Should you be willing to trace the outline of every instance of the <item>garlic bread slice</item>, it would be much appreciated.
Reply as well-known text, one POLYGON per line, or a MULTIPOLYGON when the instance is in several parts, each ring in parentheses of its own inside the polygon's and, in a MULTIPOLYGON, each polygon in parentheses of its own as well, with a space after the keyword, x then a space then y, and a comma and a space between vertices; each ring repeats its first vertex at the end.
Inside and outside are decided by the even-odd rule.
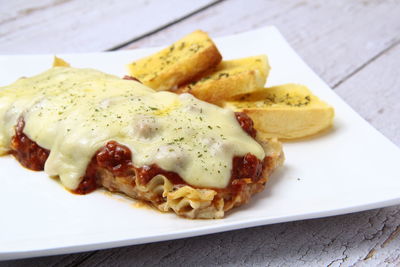
POLYGON ((189 82, 200 76, 206 71, 218 65, 222 59, 222 57, 214 43, 204 31, 197 30, 181 39, 168 47, 154 54, 129 64, 128 67, 130 75, 138 79, 144 84, 158 91, 174 89, 181 85, 189 82))
POLYGON ((270 69, 266 55, 259 55, 261 56, 256 56, 232 60, 223 61, 214 69, 208 72, 205 76, 198 80, 190 83, 178 89, 178 93, 188 92, 200 99, 215 104, 220 104, 225 100, 230 100, 237 96, 256 91, 259 88, 265 85, 270 69))
POLYGON ((334 109, 316 96, 305 86, 297 84, 285 84, 268 88, 263 88, 254 93, 245 95, 234 101, 225 102, 224 107, 230 108, 236 111, 240 111, 244 112, 254 120, 254 126, 260 136, 264 138, 294 139, 309 136, 318 133, 332 125, 334 114, 334 109))

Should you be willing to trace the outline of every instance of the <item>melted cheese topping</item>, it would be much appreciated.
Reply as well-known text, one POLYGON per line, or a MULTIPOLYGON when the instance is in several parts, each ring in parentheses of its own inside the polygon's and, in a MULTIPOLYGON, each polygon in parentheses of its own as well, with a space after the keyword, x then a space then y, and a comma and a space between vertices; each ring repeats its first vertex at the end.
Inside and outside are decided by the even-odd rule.
POLYGON ((45 172, 51 176, 59 176, 62 183, 69 189, 77 189, 92 157, 100 147, 113 140, 126 146, 132 151, 132 162, 137 167, 155 164, 166 170, 178 173, 184 181, 193 186, 223 188, 227 186, 231 176, 232 158, 251 153, 261 160, 265 157, 263 148, 241 128, 233 112, 199 100, 188 94, 179 95, 168 92, 156 92, 135 81, 126 80, 91 69, 77 69, 65 67, 55 67, 39 75, 29 78, 21 78, 12 85, 0 88, 0 147, 4 151, 10 149, 10 141, 15 132, 14 128, 20 115, 25 119, 24 133, 39 145, 51 151, 45 165, 45 172))

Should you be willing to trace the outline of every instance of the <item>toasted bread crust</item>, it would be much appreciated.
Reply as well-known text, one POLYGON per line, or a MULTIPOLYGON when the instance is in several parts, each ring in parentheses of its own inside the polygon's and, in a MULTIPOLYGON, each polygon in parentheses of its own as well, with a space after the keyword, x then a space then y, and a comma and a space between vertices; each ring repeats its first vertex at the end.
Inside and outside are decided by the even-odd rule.
POLYGON ((328 128, 332 125, 334 114, 334 109, 314 95, 311 92, 307 87, 296 84, 285 84, 283 85, 260 89, 259 91, 246 95, 235 101, 226 101, 223 106, 234 110, 245 113, 254 121, 254 127, 263 138, 295 139, 312 135, 320 132, 328 128))
POLYGON ((240 110, 245 113, 253 120, 255 129, 265 138, 271 138, 276 137, 282 139, 293 139, 305 137, 316 134, 331 126, 334 114, 332 107, 312 107, 314 108, 302 109, 262 109, 263 108, 246 109, 240 110))
POLYGON ((198 30, 181 39, 170 46, 154 54, 139 60, 128 65, 130 75, 138 79, 144 84, 156 90, 165 90, 174 89, 183 84, 187 83, 220 63, 222 57, 214 43, 205 32, 198 30))
POLYGON ((259 88, 264 86, 270 69, 267 58, 265 55, 258 56, 226 61, 223 61, 214 69, 205 74, 205 76, 189 84, 180 87, 177 91, 179 93, 188 92, 194 95, 198 98, 202 100, 216 104, 220 104, 225 100, 231 99, 237 96, 253 92, 259 88))
POLYGON ((55 67, 70 67, 70 64, 61 58, 60 58, 56 56, 54 56, 53 61, 53 62, 52 66, 55 67))

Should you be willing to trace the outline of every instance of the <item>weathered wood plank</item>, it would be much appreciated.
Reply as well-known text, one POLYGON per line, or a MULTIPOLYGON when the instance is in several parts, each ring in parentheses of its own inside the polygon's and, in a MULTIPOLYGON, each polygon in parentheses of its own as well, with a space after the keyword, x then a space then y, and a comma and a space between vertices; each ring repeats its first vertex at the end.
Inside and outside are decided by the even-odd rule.
POLYGON ((280 1, 270 1, 256 0, 252 1, 230 0, 216 5, 212 8, 199 13, 156 34, 150 36, 132 44, 126 48, 143 47, 167 44, 198 28, 207 31, 213 36, 221 36, 248 30, 267 25, 276 25, 294 48, 317 73, 332 87, 383 50, 400 40, 400 6, 398 1, 348 1, 344 0, 336 1, 311 0, 297 1, 286 0, 280 1))
POLYGON ((62 255, 42 257, 32 258, 17 260, 12 260, 0 262, 0 267, 11 267, 11 266, 15 267, 24 266, 47 267, 52 266, 52 267, 65 266, 77 266, 87 258, 96 252, 87 252, 85 253, 79 253, 68 255, 62 255))
MULTIPOLYGON (((373 258, 364 259, 369 251, 384 244, 387 248, 391 247, 400 248, 400 239, 396 236, 393 240, 388 241, 395 231, 400 220, 400 210, 395 208, 387 208, 359 213, 320 219, 279 224, 253 228, 186 239, 119 248, 98 252, 83 262, 81 266, 133 266, 191 266, 195 265, 208 266, 298 266, 304 264, 308 266, 338 266, 342 264, 346 266, 362 262, 369 263, 373 262, 373 258)), ((400 263, 399 259, 391 258, 392 263, 400 263)), ((35 263, 34 259, 29 263, 35 263)))
POLYGON ((314 266, 349 266, 353 264, 369 264, 373 267, 383 263, 396 265, 400 264, 399 250, 400 246, 399 228, 400 216, 400 207, 392 207, 382 209, 320 219, 293 222, 259 227, 198 237, 112 249, 97 252, 80 262, 86 254, 76 254, 72 256, 80 255, 78 259, 67 255, 10 261, 0 263, 0 266, 72 266, 78 263, 83 266, 153 266, 158 265, 167 266, 171 265, 178 266, 198 265, 207 266, 257 265, 270 266, 297 266, 301 265, 314 266))
POLYGON ((400 43, 387 51, 381 56, 371 62, 338 86, 335 91, 353 107, 358 113, 397 145, 400 146, 400 78, 399 74, 400 66, 400 43))
MULTIPOLYGON (((365 118, 398 145, 400 144, 399 105, 396 101, 400 100, 400 80, 396 72, 400 67, 400 45, 395 45, 399 40, 399 21, 393 21, 394 16, 400 13, 394 2, 355 1, 325 2, 327 6, 317 7, 317 2, 304 2, 300 5, 291 6, 290 1, 270 2, 266 3, 259 1, 255 18, 247 11, 249 7, 239 1, 228 1, 194 16, 197 20, 191 18, 134 45, 165 44, 192 30, 194 25, 217 35, 236 32, 268 24, 276 24, 284 34, 310 65, 332 86, 337 85, 336 91, 365 118), (221 7, 234 13, 232 17, 222 12, 221 7), (201 25, 210 25, 209 30, 201 25), (342 15, 333 16, 343 10, 342 15)), ((328 218, 273 225, 186 239, 106 250, 97 252, 92 255, 86 253, 69 256, 59 256, 4 262, 0 266, 57 265, 74 265, 83 260, 83 265, 166 265, 187 265, 192 264, 213 265, 256 265, 287 266, 296 265, 319 266, 350 266, 400 264, 400 206, 328 218)))
POLYGON ((84 52, 102 51, 121 44, 162 27, 214 2, 213 0, 201 0, 189 1, 179 0, 163 1, 159 0, 121 1, 108 0, 104 1, 54 0, 44 1, 2 1, 0 15, 0 54, 37 53, 84 52))

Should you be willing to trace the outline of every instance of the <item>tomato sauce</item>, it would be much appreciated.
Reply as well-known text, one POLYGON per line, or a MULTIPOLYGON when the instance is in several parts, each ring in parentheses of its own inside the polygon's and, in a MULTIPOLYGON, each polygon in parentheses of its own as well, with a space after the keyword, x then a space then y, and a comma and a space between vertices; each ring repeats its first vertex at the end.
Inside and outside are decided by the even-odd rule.
POLYGON ((134 168, 131 160, 132 156, 129 148, 114 141, 110 141, 103 147, 98 150, 91 160, 86 170, 85 176, 79 186, 72 192, 79 194, 86 194, 92 192, 100 186, 98 182, 99 178, 98 169, 102 168, 106 169, 112 173, 113 175, 121 177, 126 176, 134 176, 135 174, 134 168))
POLYGON ((11 149, 12 149, 11 153, 23 166, 27 168, 35 171, 39 171, 43 170, 46 161, 49 155, 50 151, 41 147, 35 142, 33 141, 27 136, 23 133, 23 129, 25 125, 23 118, 20 118, 15 128, 15 136, 12 137, 11 142, 11 149))
MULTIPOLYGON (((99 181, 100 169, 106 169, 115 176, 122 177, 130 177, 137 176, 137 181, 142 184, 147 184, 151 179, 157 175, 163 175, 176 185, 185 185, 186 183, 177 173, 164 170, 155 164, 138 168, 134 167, 132 163, 132 154, 129 148, 114 141, 109 141, 106 145, 98 150, 92 158, 87 168, 83 179, 77 189, 73 190, 74 193, 81 194, 86 194, 91 192, 100 187, 99 181)), ((23 132, 25 124, 23 119, 20 119, 15 129, 15 135, 12 139, 11 143, 12 153, 23 166, 33 170, 43 170, 50 151, 41 147, 36 143, 28 138, 23 132)), ((258 182, 262 176, 265 165, 266 167, 268 156, 262 161, 252 154, 249 153, 244 156, 235 156, 233 159, 233 165, 231 175, 231 183, 225 190, 229 190, 235 193, 239 192, 246 183, 243 179, 250 179, 254 183, 258 182)), ((256 135, 252 120, 245 113, 239 112, 235 113, 237 119, 244 131, 254 138, 256 135)))
POLYGON ((242 112, 235 112, 235 114, 236 118, 243 130, 247 133, 252 137, 255 138, 257 133, 255 127, 254 129, 254 125, 253 121, 246 113, 242 112))
POLYGON ((126 75, 122 78, 125 80, 131 80, 136 81, 140 83, 142 82, 138 79, 132 76, 126 75))

